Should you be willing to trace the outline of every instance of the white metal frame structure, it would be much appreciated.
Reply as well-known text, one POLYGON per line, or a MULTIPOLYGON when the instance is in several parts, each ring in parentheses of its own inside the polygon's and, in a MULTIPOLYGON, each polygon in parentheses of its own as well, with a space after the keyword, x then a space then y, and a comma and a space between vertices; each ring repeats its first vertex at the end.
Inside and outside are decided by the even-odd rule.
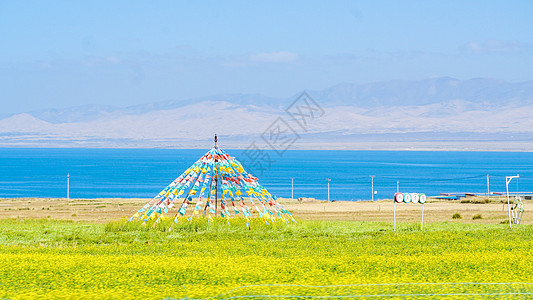
POLYGON ((512 225, 511 218, 511 210, 509 196, 509 190, 508 186, 512 179, 521 177, 519 175, 518 173, 516 176, 506 176, 506 191, 508 210, 508 215, 509 225, 510 229, 512 225))
POLYGON ((524 210, 523 203, 520 197, 519 196, 515 196, 513 203, 513 207, 512 205, 511 210, 512 219, 514 224, 520 224, 524 210))
POLYGON ((418 203, 422 205, 421 214, 421 225, 420 229, 423 230, 424 205, 426 201, 426 195, 422 193, 423 194, 413 193, 402 193, 398 192, 394 195, 393 202, 393 213, 394 231, 396 231, 396 212, 395 205, 396 207, 396 202, 403 203, 418 203), (404 200, 406 196, 410 199, 408 201, 404 201, 404 200), (412 198, 418 199, 415 201, 411 201, 412 198), (399 198, 397 200, 397 197, 401 197, 399 198), (421 199, 422 197, 423 195, 423 199, 421 199))

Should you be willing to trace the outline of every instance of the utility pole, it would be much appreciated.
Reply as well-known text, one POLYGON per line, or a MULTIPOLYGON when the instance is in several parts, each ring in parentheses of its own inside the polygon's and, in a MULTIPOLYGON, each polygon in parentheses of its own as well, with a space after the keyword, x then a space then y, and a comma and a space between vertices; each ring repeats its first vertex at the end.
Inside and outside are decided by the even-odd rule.
POLYGON ((489 174, 486 175, 487 179, 487 201, 489 200, 490 194, 489 179, 489 174))
POLYGON ((294 178, 291 178, 291 200, 294 199, 293 188, 293 182, 294 178))
POLYGON ((328 203, 330 200, 330 183, 331 179, 329 178, 326 179, 328 183, 327 182, 328 186, 328 203))
POLYGON ((399 193, 399 180, 397 180, 397 193, 399 193))
POLYGON ((372 201, 374 201, 374 179, 375 175, 370 175, 371 179, 371 187, 372 197, 372 201))
POLYGON ((509 190, 508 186, 512 179, 515 178, 519 178, 519 174, 515 175, 517 176, 506 176, 506 192, 507 198, 508 210, 509 226, 511 229, 511 218, 510 205, 509 194, 509 190))
POLYGON ((69 201, 69 179, 70 175, 68 172, 67 177, 67 201, 69 201))

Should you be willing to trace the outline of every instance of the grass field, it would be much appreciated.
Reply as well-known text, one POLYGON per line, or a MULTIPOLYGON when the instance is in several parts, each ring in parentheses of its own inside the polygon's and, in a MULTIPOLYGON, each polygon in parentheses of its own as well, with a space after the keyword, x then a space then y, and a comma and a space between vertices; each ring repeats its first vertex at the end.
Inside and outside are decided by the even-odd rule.
POLYGON ((121 221, 102 223, 46 219, 18 219, 0 219, 0 297, 13 299, 36 298, 191 298, 212 299, 261 298, 306 299, 312 296, 347 298, 417 298, 440 297, 464 299, 479 298, 532 298, 533 292, 533 225, 523 225, 510 228, 503 224, 466 224, 458 222, 437 222, 425 225, 423 232, 417 223, 400 223, 395 233, 390 222, 304 221, 288 224, 278 223, 268 226, 258 221, 252 222, 252 231, 245 228, 243 220, 233 220, 229 226, 223 219, 211 222, 208 229, 204 219, 178 223, 169 231, 170 222, 162 222, 154 229, 121 221))

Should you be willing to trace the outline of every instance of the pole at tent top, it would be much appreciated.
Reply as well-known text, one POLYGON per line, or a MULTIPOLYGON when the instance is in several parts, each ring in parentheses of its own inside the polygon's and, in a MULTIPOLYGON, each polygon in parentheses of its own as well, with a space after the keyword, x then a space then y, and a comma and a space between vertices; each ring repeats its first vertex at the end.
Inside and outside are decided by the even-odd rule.
POLYGON ((215 143, 214 147, 217 148, 217 134, 215 133, 214 139, 214 143, 215 143))

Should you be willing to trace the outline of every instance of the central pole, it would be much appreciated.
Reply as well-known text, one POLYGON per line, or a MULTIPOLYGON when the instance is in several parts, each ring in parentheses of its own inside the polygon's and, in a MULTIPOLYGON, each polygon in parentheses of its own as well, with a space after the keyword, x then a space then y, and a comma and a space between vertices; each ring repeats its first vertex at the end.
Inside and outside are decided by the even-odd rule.
MULTIPOLYGON (((215 156, 215 166, 216 170, 215 171, 215 217, 217 213, 218 201, 218 164, 218 160, 217 156, 215 156)), ((214 141, 214 147, 217 148, 217 136, 215 132, 214 141)))
MULTIPOLYGON (((216 175, 215 179, 215 217, 217 213, 218 200, 217 197, 218 187, 217 182, 218 184, 218 175, 216 175)), ((217 170, 216 174, 219 172, 217 170)))

